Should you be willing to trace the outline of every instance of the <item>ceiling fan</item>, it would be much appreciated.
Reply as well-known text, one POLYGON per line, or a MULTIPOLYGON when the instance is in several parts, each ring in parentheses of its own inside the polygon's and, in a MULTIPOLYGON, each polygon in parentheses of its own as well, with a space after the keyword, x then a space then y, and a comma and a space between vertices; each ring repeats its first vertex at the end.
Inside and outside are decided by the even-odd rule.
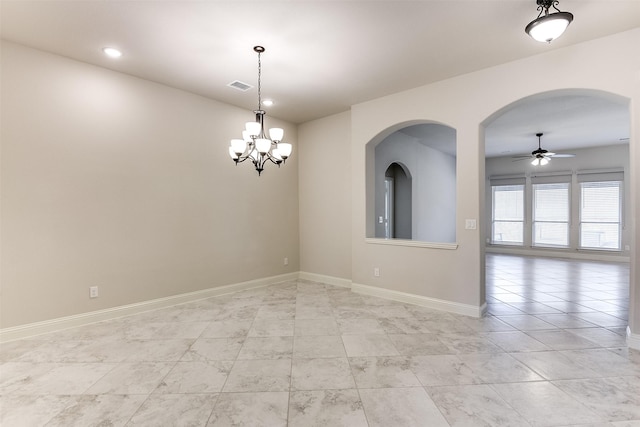
POLYGON ((547 150, 541 148, 541 138, 543 135, 543 133, 535 133, 538 138, 538 148, 530 153, 532 155, 523 156, 519 156, 513 157, 516 161, 530 159, 532 159, 531 164, 535 166, 539 165, 543 166, 549 163, 549 162, 552 157, 557 158, 564 158, 575 157, 575 154, 562 154, 550 152, 547 150))

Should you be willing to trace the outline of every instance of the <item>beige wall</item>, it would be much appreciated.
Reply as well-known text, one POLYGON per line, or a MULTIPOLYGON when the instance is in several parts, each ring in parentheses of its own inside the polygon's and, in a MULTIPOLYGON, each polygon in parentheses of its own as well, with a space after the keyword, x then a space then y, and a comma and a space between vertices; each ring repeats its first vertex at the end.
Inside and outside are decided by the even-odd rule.
POLYGON ((267 166, 261 178, 248 163, 236 167, 227 154, 228 141, 238 136, 246 121, 253 119, 253 113, 151 82, 10 43, 2 43, 1 79, 2 207, 1 324, 3 328, 287 273, 299 271, 297 136, 296 126, 267 117, 267 124, 284 126, 286 139, 294 144, 294 156, 281 168, 267 166), (89 286, 99 286, 100 298, 88 299, 89 286), (283 257, 289 257, 289 266, 283 266, 283 257))
POLYGON ((243 165, 236 168, 226 156, 227 140, 235 136, 250 113, 139 79, 6 43, 2 53, 2 327, 72 314, 298 270, 350 280, 360 284, 478 307, 483 303, 485 215, 484 207, 485 175, 483 126, 493 114, 515 101, 540 92, 568 88, 598 89, 630 99, 631 127, 629 186, 632 210, 629 225, 634 231, 631 241, 631 330, 640 333, 640 277, 638 273, 640 208, 640 57, 635 53, 640 42, 640 29, 635 30, 535 56, 353 106, 351 111, 300 125, 298 139, 293 126, 282 123, 299 155, 299 178, 295 155, 281 170, 267 169, 260 180, 243 165), (457 129, 457 250, 366 244, 366 179, 367 142, 382 139, 401 123, 434 121, 457 129), (90 285, 100 285, 102 296, 94 301, 86 297, 90 285), (465 230, 464 219, 478 219, 478 230, 465 230), (281 266, 284 255, 291 259, 288 268, 281 266), (380 268, 380 278, 373 278, 373 267, 380 268))
MULTIPOLYGON (((623 96, 630 99, 632 112, 630 191, 634 195, 632 221, 637 223, 640 210, 638 201, 640 157, 637 141, 640 127, 640 115, 636 113, 640 99, 640 56, 636 54, 640 39, 640 28, 632 31, 558 50, 400 93, 352 107, 352 134, 353 258, 352 281, 356 283, 450 301, 465 305, 479 306, 483 303, 484 189, 484 148, 483 125, 496 112, 515 101, 540 92, 568 88, 598 89, 623 96), (455 128, 457 132, 458 207, 457 212, 457 250, 447 250, 380 245, 365 242, 367 193, 365 183, 365 162, 367 142, 378 140, 399 124, 421 120, 439 122, 455 128), (465 219, 478 219, 478 230, 465 230, 465 219), (380 267, 381 277, 373 277, 373 267, 380 267)), ((637 270, 637 253, 638 231, 636 226, 631 258, 635 261, 632 268, 632 292, 637 294, 640 282, 637 270)), ((635 299, 631 317, 632 328, 637 333, 640 329, 639 298, 635 299)))
POLYGON ((299 161, 300 175, 299 179, 300 219, 300 271, 344 279, 351 279, 351 196, 350 113, 347 112, 303 124, 299 128, 300 152, 299 161))

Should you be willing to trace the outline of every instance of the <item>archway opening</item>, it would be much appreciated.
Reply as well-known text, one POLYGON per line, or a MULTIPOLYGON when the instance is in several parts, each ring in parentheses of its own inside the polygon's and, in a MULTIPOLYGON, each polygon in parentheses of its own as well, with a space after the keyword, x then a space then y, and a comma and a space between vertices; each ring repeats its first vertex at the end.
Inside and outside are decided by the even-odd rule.
MULTIPOLYGON (((571 259, 577 269, 578 261, 628 261, 634 230, 626 218, 631 218, 629 185, 624 184, 629 178, 630 99, 602 91, 583 89, 565 89, 541 93, 520 99, 495 112, 482 123, 485 139, 485 243, 482 254, 486 269, 486 283, 482 290, 488 301, 488 313, 496 315, 515 309, 529 313, 530 306, 554 311, 558 315, 581 309, 573 299, 556 304, 535 286, 546 285, 559 294, 567 290, 563 281, 570 284, 573 296, 585 291, 581 286, 593 287, 601 284, 587 283, 588 277, 575 271, 569 274, 564 259, 571 259), (510 270, 519 302, 507 303, 490 292, 501 278, 499 272, 510 270), (545 163, 533 161, 534 154, 538 147, 538 133, 542 133, 541 148, 562 156, 550 155, 545 163)), ((628 277, 606 292, 616 294, 623 305, 617 313, 610 312, 606 315, 618 315, 625 323, 629 301, 628 277)), ((593 303, 594 310, 603 305, 603 300, 593 303)), ((610 263, 619 269, 620 262, 610 263)), ((598 324, 595 315, 592 323, 598 324)))
POLYGON ((514 102, 498 111, 485 121, 486 226, 487 251, 493 251, 546 256, 570 256, 576 258, 621 260, 629 255, 631 235, 625 219, 630 216, 628 187, 623 184, 629 176, 629 151, 630 117, 628 100, 613 94, 592 90, 575 89, 550 91, 530 96, 514 102), (545 154, 542 162, 535 160, 541 151, 545 154))

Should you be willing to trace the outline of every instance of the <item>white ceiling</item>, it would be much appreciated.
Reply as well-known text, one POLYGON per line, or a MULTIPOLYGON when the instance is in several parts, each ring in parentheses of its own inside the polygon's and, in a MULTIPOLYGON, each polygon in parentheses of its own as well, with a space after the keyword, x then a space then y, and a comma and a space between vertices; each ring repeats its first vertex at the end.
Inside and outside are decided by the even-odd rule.
POLYGON ((485 152, 488 157, 509 156, 528 154, 539 146, 536 133, 542 133, 541 146, 549 151, 569 153, 574 149, 628 143, 630 134, 630 122, 629 105, 602 95, 587 94, 577 91, 540 94, 529 98, 511 108, 495 120, 485 129, 486 147, 485 152))
MULTIPOLYGON (((628 105, 615 97, 583 90, 566 90, 535 95, 516 103, 492 121, 485 129, 485 153, 487 157, 516 156, 529 154, 538 147, 537 133, 542 133, 541 147, 558 154, 570 154, 574 149, 621 144, 628 144, 630 132, 630 117, 628 105)), ((456 130, 445 125, 429 123, 409 126, 398 131, 413 138, 425 145, 451 155, 456 156, 456 130)))
POLYGON ((425 145, 437 150, 456 157, 457 152, 456 137, 456 130, 445 125, 432 123, 427 124, 419 124, 406 127, 398 131, 413 138, 417 141, 425 145))
MULTIPOLYGON (((537 16, 535 0, 478 0, 348 1, 331 0, 245 1, 186 1, 2 0, 0 14, 1 35, 4 39, 158 82, 251 110, 256 108, 257 98, 255 89, 244 93, 228 87, 228 83, 238 80, 255 85, 257 76, 257 57, 251 48, 258 43, 266 48, 263 58, 263 98, 273 98, 275 105, 267 109, 267 114, 297 123, 348 110, 351 105, 451 77, 630 29, 640 27, 640 0, 560 0, 559 9, 572 12, 575 18, 566 33, 550 45, 533 41, 524 32, 525 25, 537 16), (125 55, 117 60, 106 58, 100 50, 105 46, 118 47, 125 55)), ((549 134, 550 145, 559 117, 544 117, 545 108, 540 103, 495 123, 504 132, 509 131, 509 119, 517 123, 518 135, 502 134, 496 153, 506 151, 503 144, 524 141, 533 146, 537 129, 549 134)), ((494 144, 489 133, 487 143, 488 155, 494 144)), ((614 140, 613 129, 607 140, 614 140)))

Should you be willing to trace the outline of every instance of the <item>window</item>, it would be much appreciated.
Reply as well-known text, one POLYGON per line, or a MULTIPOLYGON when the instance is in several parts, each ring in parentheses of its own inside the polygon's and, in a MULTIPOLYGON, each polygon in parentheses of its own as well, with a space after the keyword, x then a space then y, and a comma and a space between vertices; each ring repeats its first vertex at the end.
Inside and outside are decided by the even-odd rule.
POLYGON ((524 215, 524 184, 517 185, 492 185, 492 198, 493 202, 492 213, 492 243, 496 244, 523 245, 524 215))
POLYGON ((545 183, 533 184, 533 246, 544 246, 569 247, 569 183, 560 183, 545 183))
MULTIPOLYGON (((580 249, 598 249, 621 250, 621 222, 622 180, 618 181, 596 181, 580 182, 580 249)), ((586 180, 586 177, 579 177, 579 180, 586 180)))
POLYGON ((578 250, 621 251, 624 244, 624 173, 622 169, 544 172, 528 177, 517 175, 504 175, 490 177, 491 202, 487 204, 491 211, 491 232, 488 241, 493 245, 505 245, 538 248, 552 248, 578 250))

